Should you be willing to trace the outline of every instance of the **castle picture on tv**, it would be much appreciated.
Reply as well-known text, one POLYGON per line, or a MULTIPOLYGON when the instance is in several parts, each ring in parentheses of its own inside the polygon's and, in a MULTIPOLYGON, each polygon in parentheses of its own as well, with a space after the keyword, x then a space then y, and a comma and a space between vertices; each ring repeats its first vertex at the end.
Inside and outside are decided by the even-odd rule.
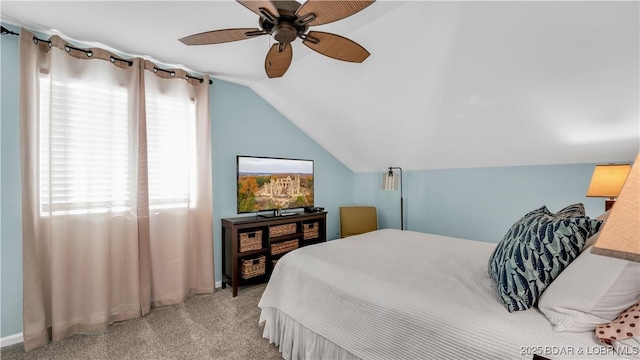
POLYGON ((314 205, 314 171, 313 160, 306 160, 260 157, 243 156, 237 156, 237 199, 238 213, 254 212, 298 208, 314 205))

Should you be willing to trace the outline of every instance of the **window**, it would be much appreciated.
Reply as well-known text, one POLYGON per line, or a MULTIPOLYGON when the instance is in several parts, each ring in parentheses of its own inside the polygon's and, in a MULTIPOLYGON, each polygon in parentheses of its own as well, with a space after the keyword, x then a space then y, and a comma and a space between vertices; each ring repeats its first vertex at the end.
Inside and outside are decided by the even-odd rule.
POLYGON ((128 116, 128 95, 126 89, 93 82, 77 80, 62 81, 54 80, 44 73, 40 78, 40 185, 41 213, 71 213, 121 211, 130 207, 131 132, 128 116))
POLYGON ((148 158, 149 204, 151 208, 182 207, 186 206, 196 198, 191 192, 195 189, 195 166, 194 162, 195 150, 195 102, 187 99, 164 95, 146 96, 148 158))
MULTIPOLYGON (((132 191, 135 187, 137 154, 136 148, 138 124, 129 119, 129 96, 125 87, 73 79, 64 81, 52 80, 46 73, 40 76, 40 214, 68 214, 127 211, 132 205, 132 191)), ((195 150, 195 102, 168 95, 146 96, 148 173, 149 205, 153 208, 186 207, 194 198, 191 184, 196 178, 194 162, 195 150)))

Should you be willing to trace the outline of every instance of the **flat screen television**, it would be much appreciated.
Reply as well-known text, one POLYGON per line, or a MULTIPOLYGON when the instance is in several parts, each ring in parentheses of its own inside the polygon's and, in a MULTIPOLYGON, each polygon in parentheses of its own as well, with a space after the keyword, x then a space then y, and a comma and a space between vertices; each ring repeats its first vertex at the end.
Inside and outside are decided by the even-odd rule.
POLYGON ((314 206, 314 164, 313 160, 249 156, 237 156, 237 213, 243 213, 267 211, 273 211, 273 215, 279 215, 281 210, 314 206))

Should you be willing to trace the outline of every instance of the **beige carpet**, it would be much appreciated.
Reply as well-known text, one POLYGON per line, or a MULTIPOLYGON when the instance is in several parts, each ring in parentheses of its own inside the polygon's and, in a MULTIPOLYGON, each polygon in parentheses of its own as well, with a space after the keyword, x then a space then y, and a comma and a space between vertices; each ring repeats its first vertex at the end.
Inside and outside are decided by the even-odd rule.
POLYGON ((153 309, 150 314, 144 317, 112 324, 105 330, 92 333, 74 335, 64 340, 25 354, 21 343, 0 349, 0 358, 5 359, 281 359, 278 349, 261 336, 262 328, 257 324, 260 311, 257 305, 265 288, 265 284, 239 289, 238 296, 233 299, 230 288, 218 289, 215 294, 194 296, 183 304, 153 309))

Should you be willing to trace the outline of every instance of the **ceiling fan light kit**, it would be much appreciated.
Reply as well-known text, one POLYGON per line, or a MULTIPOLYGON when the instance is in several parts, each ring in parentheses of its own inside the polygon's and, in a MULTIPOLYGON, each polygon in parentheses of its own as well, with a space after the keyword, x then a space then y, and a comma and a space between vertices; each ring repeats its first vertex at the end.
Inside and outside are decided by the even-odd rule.
POLYGON ((290 65, 293 57, 293 50, 291 44, 297 38, 301 38, 304 45, 319 53, 337 60, 359 63, 363 62, 370 54, 366 49, 350 39, 331 33, 316 31, 308 31, 309 27, 320 25, 340 20, 356 13, 370 5, 376 0, 354 1, 347 1, 307 0, 303 5, 293 0, 235 0, 259 16, 259 28, 239 28, 215 30, 192 35, 178 39, 186 45, 208 45, 243 40, 264 35, 270 35, 278 42, 272 45, 265 59, 265 72, 269 78, 283 77, 290 65))

